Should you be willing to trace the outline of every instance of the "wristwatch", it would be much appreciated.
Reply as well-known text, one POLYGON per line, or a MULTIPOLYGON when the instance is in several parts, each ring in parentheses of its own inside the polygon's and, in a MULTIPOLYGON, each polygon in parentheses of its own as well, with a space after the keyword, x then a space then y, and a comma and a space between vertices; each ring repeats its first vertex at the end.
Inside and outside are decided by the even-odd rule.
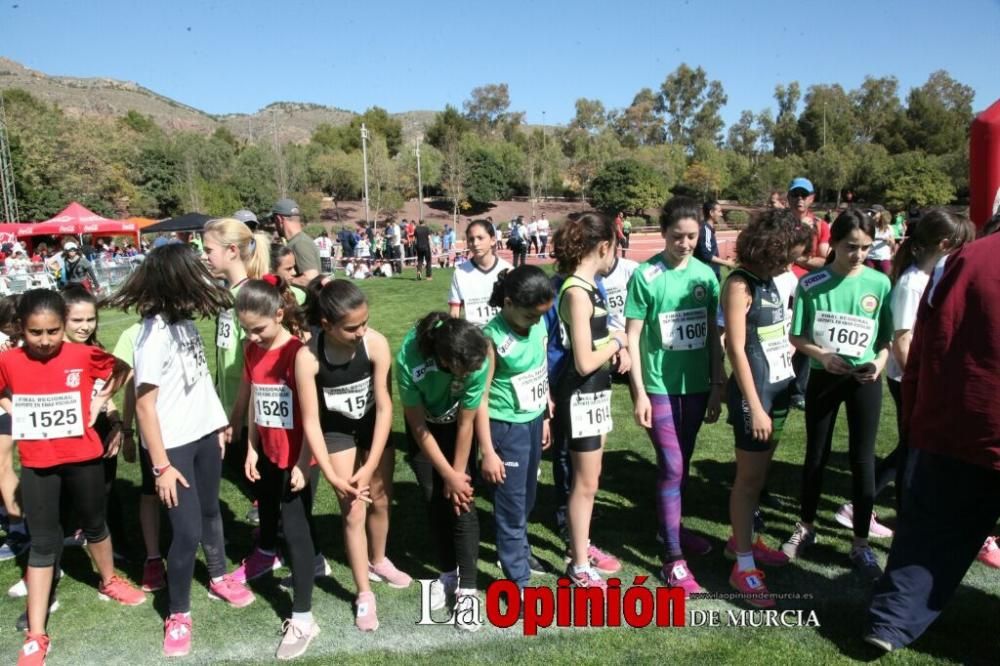
POLYGON ((166 464, 162 466, 151 465, 153 477, 159 477, 167 470, 171 467, 171 463, 166 464))

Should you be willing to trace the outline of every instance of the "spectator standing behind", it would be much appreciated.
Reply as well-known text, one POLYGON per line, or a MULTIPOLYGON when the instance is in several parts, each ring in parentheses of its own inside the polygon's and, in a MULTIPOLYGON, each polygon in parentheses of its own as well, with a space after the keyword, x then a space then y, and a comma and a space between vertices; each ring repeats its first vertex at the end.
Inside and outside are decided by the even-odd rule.
POLYGON ((442 268, 448 266, 450 262, 450 257, 454 244, 455 239, 454 232, 451 226, 447 224, 445 224, 441 239, 442 255, 439 260, 440 265, 442 268))
POLYGON ((356 234, 343 225, 337 235, 337 239, 342 249, 342 256, 345 260, 355 256, 355 250, 357 243, 357 238, 356 234))
POLYGON ((943 610, 1000 518, 1000 406, 995 397, 1000 394, 1000 266, 996 259, 1000 250, 1000 236, 993 235, 966 245, 950 257, 939 280, 920 305, 902 383, 903 426, 914 463, 905 483, 903 505, 885 573, 876 584, 869 614, 866 641, 887 652, 907 646, 922 635, 943 610))
POLYGON ((538 238, 539 244, 539 257, 546 257, 546 249, 550 232, 550 224, 543 211, 539 211, 541 216, 537 223, 538 238))
POLYGON ((318 249, 307 234, 302 230, 302 222, 301 211, 296 202, 290 199, 281 199, 275 203, 272 209, 272 217, 277 231, 295 255, 295 263, 298 274, 291 280, 292 284, 304 289, 308 286, 309 282, 320 274, 321 262, 318 249))
POLYGON ((616 238, 616 242, 622 249, 622 256, 625 257, 625 249, 623 244, 624 240, 624 212, 619 212, 614 221, 614 227, 616 238))
POLYGON ((630 218, 627 217, 623 220, 622 227, 623 238, 621 242, 622 248, 622 256, 625 256, 630 245, 630 236, 632 232, 632 223, 630 218))
POLYGON ((536 217, 532 215, 528 223, 525 225, 525 229, 528 242, 528 251, 536 255, 539 251, 538 246, 538 229, 536 217))
POLYGON ((64 287, 73 284, 78 284, 82 286, 89 292, 93 293, 101 289, 91 263, 85 257, 81 256, 79 246, 74 242, 68 242, 63 249, 63 269, 61 275, 61 281, 64 287))
POLYGON ((777 191, 772 191, 769 196, 768 207, 774 209, 783 209, 788 207, 782 197, 781 193, 777 191))
POLYGON ((319 253, 321 264, 322 273, 332 273, 332 256, 333 244, 329 237, 328 233, 325 229, 314 241, 319 253))
POLYGON ((790 182, 788 192, 788 205, 798 216, 801 222, 814 228, 813 245, 811 252, 795 260, 792 270, 800 278, 810 271, 821 268, 825 265, 830 248, 830 225, 816 216, 811 209, 815 196, 815 191, 811 181, 803 177, 797 177, 790 182))
POLYGON ((724 221, 723 211, 720 204, 715 200, 709 200, 702 205, 703 221, 700 227, 698 241, 694 253, 696 258, 709 266, 715 275, 717 280, 721 280, 721 266, 725 266, 731 269, 735 267, 732 261, 720 258, 716 229, 716 225, 724 221))
POLYGON ((866 261, 866 265, 879 271, 886 275, 890 275, 892 271, 892 258, 896 249, 895 233, 891 225, 891 214, 880 205, 876 204, 868 211, 876 224, 876 235, 872 248, 866 261))
POLYGON ((406 256, 412 258, 416 256, 416 246, 415 239, 416 225, 412 220, 405 223, 406 235, 406 256))
POLYGON ((526 234, 526 229, 520 217, 516 217, 511 220, 509 229, 508 246, 511 250, 513 254, 513 265, 515 268, 525 264, 528 244, 525 238, 526 234))
POLYGON ((422 279, 421 270, 422 266, 426 266, 426 278, 431 281, 432 277, 430 230, 422 218, 414 231, 414 243, 416 255, 417 280, 422 279))

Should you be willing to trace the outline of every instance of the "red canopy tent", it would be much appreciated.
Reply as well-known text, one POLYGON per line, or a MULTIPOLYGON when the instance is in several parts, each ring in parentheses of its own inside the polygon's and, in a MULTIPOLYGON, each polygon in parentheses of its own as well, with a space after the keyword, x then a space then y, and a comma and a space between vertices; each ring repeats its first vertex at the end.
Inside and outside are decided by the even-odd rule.
POLYGON ((136 235, 138 240, 138 226, 131 222, 107 219, 89 210, 77 202, 73 202, 58 214, 49 220, 31 225, 18 225, 24 227, 17 231, 18 238, 45 235, 80 235, 84 234, 101 235, 119 235, 123 234, 136 235))

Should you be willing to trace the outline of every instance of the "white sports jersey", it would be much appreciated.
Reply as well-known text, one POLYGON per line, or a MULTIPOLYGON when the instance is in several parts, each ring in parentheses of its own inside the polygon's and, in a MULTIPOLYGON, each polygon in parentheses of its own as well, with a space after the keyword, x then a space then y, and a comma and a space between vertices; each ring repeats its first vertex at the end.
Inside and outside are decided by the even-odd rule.
POLYGON ((464 307, 465 318, 480 327, 485 326, 500 309, 489 306, 489 301, 498 275, 501 270, 513 268, 510 263, 501 258, 497 257, 493 266, 488 272, 482 269, 472 260, 467 261, 455 268, 449 298, 449 305, 460 305, 464 307))
POLYGON ((626 301, 627 284, 638 264, 632 260, 624 258, 617 258, 614 266, 609 274, 603 278, 603 284, 606 289, 609 314, 608 327, 614 330, 625 330, 624 310, 626 301))

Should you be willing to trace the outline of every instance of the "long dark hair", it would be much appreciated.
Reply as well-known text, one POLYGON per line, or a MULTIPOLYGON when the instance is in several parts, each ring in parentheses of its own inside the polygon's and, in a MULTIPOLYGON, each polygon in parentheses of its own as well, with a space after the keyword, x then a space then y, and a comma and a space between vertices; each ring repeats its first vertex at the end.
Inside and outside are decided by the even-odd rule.
POLYGON ((898 249, 893 260, 891 276, 892 282, 896 283, 905 270, 915 263, 920 263, 927 257, 937 251, 939 244, 942 240, 949 240, 952 250, 956 250, 964 244, 975 239, 975 229, 971 222, 963 216, 952 213, 942 208, 935 208, 926 212, 913 227, 910 235, 906 237, 898 249))
POLYGON ((513 269, 505 269, 500 271, 494 284, 489 303, 491 307, 502 307, 506 298, 509 298, 514 305, 520 307, 536 307, 552 301, 555 296, 555 291, 549 278, 540 267, 525 264, 513 269))
POLYGON ((97 298, 90 292, 79 284, 71 284, 62 290, 62 294, 65 304, 66 315, 68 316, 70 308, 77 304, 83 303, 92 305, 95 310, 96 319, 94 329, 91 334, 85 342, 85 344, 99 347, 103 349, 103 347, 98 340, 99 322, 99 310, 97 298))
POLYGON ((310 292, 306 305, 308 322, 312 326, 321 326, 323 319, 330 324, 336 324, 350 312, 368 303, 365 293, 351 281, 338 279, 328 280, 325 285, 321 282, 328 278, 319 277, 310 282, 310 292), (312 291, 318 280, 319 289, 312 291))
POLYGON ((54 314, 64 323, 66 306, 62 297, 57 291, 41 288, 28 290, 22 294, 17 302, 17 316, 22 329, 28 317, 39 312, 50 312, 54 314))
POLYGON ((16 294, 12 294, 0 298, 0 332, 8 336, 10 343, 14 344, 18 342, 21 335, 20 322, 18 314, 18 304, 21 296, 16 294))
MULTIPOLYGON (((831 246, 847 237, 853 230, 860 230, 874 241, 876 232, 876 226, 874 220, 868 215, 855 208, 848 208, 841 213, 832 224, 830 231, 831 237, 830 242, 831 246)), ((835 259, 835 251, 831 250, 826 259, 826 265, 831 264, 835 259)))
POLYGON ((453 374, 464 375, 479 369, 486 358, 488 342, 485 336, 477 326, 464 319, 453 318, 446 312, 431 312, 416 323, 416 342, 421 355, 429 359, 433 359, 453 374))
POLYGON ((134 272, 130 274, 117 293, 106 300, 103 305, 122 310, 135 309, 144 319, 160 315, 171 324, 198 316, 202 318, 212 318, 222 311, 232 307, 234 301, 228 290, 217 285, 207 268, 193 249, 188 244, 172 243, 152 250, 134 272))

